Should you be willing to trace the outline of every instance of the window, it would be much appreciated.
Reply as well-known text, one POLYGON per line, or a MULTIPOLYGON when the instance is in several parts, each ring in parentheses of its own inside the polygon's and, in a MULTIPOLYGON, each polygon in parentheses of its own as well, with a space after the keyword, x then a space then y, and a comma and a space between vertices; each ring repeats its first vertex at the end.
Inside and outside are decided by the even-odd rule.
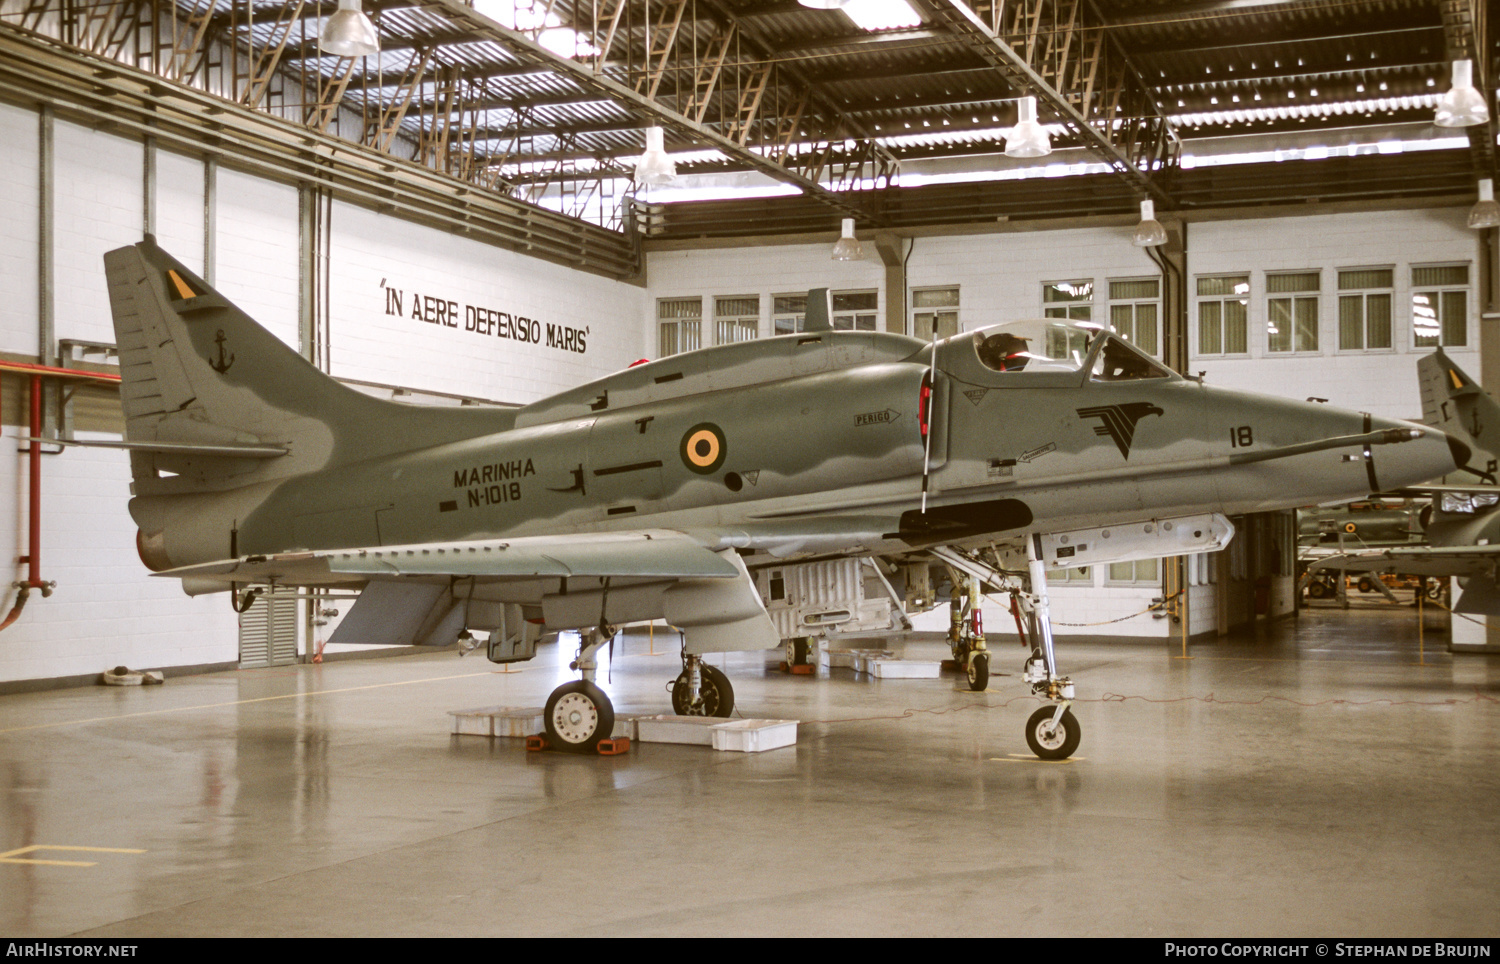
POLYGON ((913 289, 911 293, 912 315, 910 330, 914 336, 925 341, 931 341, 935 330, 938 338, 948 337, 957 333, 959 329, 958 311, 959 305, 959 287, 945 287, 926 289, 913 289))
POLYGON ((878 294, 876 291, 832 293, 833 327, 838 330, 858 330, 873 331, 877 329, 878 294))
POLYGON ((1067 584, 1093 586, 1092 567, 1084 567, 1074 567, 1050 573, 1048 577, 1050 581, 1067 584))
POLYGON ((1159 559, 1142 559, 1132 561, 1113 563, 1109 566, 1108 583, 1113 584, 1159 584, 1160 580, 1159 559))
POLYGON ((659 357, 664 357, 701 348, 702 298, 675 298, 658 300, 659 338, 659 357))
POLYGON ((1467 346, 1469 265, 1452 265, 1448 266, 1412 266, 1412 312, 1414 341, 1415 347, 1467 346))
POLYGON ((1159 354, 1158 323, 1160 308, 1160 279, 1109 281, 1110 324, 1120 336, 1147 354, 1155 356, 1159 354))
POLYGON ((715 297, 715 317, 716 344, 721 345, 754 339, 758 336, 760 303, 758 296, 715 297))
POLYGON ((1075 321, 1088 321, 1092 319, 1093 282, 1090 278, 1081 280, 1049 283, 1043 283, 1043 315, 1048 318, 1063 318, 1075 321))
POLYGON ((804 330, 807 299, 805 293, 796 295, 775 295, 773 301, 773 334, 778 335, 789 334, 804 330))
POLYGON ((1339 350, 1388 349, 1393 348, 1392 333, 1392 292, 1394 271, 1390 268, 1365 268, 1338 270, 1339 308, 1339 350))
POLYGON ((1320 273, 1316 271, 1266 275, 1266 287, 1268 295, 1267 306, 1268 350, 1272 352, 1313 352, 1318 350, 1318 305, 1320 286, 1320 273))
POLYGON ((1247 336, 1248 327, 1249 275, 1228 275, 1197 278, 1198 312, 1198 353, 1204 355, 1248 353, 1247 336))

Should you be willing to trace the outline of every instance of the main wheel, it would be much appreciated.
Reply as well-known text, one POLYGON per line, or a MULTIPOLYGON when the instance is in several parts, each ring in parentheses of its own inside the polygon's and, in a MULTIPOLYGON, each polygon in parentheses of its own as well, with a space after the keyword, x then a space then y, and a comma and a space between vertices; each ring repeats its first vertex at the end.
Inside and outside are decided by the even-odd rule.
POLYGON ((987 652, 972 653, 967 670, 967 676, 970 689, 975 692, 984 691, 987 687, 989 675, 989 657, 987 652))
POLYGON ((797 637, 788 639, 785 648, 787 665, 791 666, 804 665, 808 662, 810 637, 797 637))
POLYGON ((695 705, 690 703, 688 673, 686 668, 674 682, 672 692, 672 706, 675 714, 685 716, 729 717, 733 711, 734 703, 733 691, 727 676, 720 670, 706 663, 700 663, 700 701, 695 705))
POLYGON ((1308 585, 1307 590, 1308 596, 1313 599, 1321 599, 1325 598, 1329 595, 1327 587, 1320 581, 1314 580, 1308 585))
POLYGON ((1372 581, 1367 577, 1363 577, 1358 580, 1357 585, 1358 590, 1362 593, 1369 593, 1374 592, 1374 586, 1372 581))
POLYGON ((1077 750, 1081 737, 1081 728, 1070 709, 1064 712, 1058 725, 1049 732, 1047 728, 1055 712, 1055 707, 1047 706, 1036 711, 1028 720, 1025 733, 1028 746, 1039 758, 1047 760, 1059 760, 1068 758, 1077 750))
POLYGON ((556 749, 581 753, 596 751, 599 741, 610 736, 614 725, 614 710, 606 694, 592 682, 581 680, 562 685, 553 691, 545 704, 544 721, 548 742, 556 749))

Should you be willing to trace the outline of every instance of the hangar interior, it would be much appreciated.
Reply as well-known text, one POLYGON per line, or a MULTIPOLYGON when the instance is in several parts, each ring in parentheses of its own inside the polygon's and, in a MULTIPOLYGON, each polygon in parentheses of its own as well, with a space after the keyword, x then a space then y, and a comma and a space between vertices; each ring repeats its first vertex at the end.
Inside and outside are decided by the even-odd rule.
MULTIPOLYGON (((0 463, 0 547, 15 563, 0 643, 0 733, 10 771, 1 858, 44 844, 130 848, 133 833, 178 856, 96 886, 22 860, 2 918, 15 933, 269 933, 265 919, 226 922, 237 899, 286 918, 316 908, 293 932, 422 933, 678 933, 688 911, 721 913, 727 932, 892 932, 869 903, 909 900, 908 933, 1125 933, 1494 932, 1493 843, 1492 631, 1480 617, 1428 625, 1296 612, 1295 524, 1288 513, 1244 517, 1226 551, 1068 572, 1051 585, 1059 640, 1076 646, 1096 692, 1150 693, 1170 709, 1093 712, 1095 766, 1041 771, 995 750, 1002 697, 948 729, 949 693, 793 693, 744 653, 726 658, 759 714, 815 717, 808 746, 726 766, 658 748, 635 773, 619 760, 548 761, 446 741, 442 711, 496 700, 540 701, 568 655, 546 654, 494 698, 479 658, 454 671, 436 655, 304 667, 347 611, 347 598, 268 599, 245 613, 148 574, 138 559, 126 452, 26 441, 120 439, 119 367, 102 255, 148 236, 321 370, 370 395, 450 408, 519 407, 651 358, 803 330, 809 289, 830 288, 833 326, 937 338, 1035 316, 1107 324, 1168 367, 1218 385, 1420 421, 1415 361, 1437 347, 1481 384, 1500 384, 1500 252, 1492 223, 1470 224, 1495 174, 1495 35, 1484 0, 864 0, 822 10, 789 0, 365 0, 380 51, 344 57, 321 46, 337 3, 300 0, 0 0, 0 421, 18 456, 0 463), (421 923, 395 878, 404 854, 430 875, 484 875, 497 851, 569 911, 557 918, 469 931, 510 885, 457 885, 452 908, 421 923), (673 893, 711 887, 674 911, 665 888, 636 895, 596 922, 565 893, 568 861, 613 846, 602 874, 648 851, 673 893), (60 691, 118 665, 169 673, 174 712, 223 703, 217 745, 189 724, 165 724, 144 689, 94 707, 97 690, 60 691), (792 863, 764 855, 788 832, 859 835, 867 820, 891 852, 861 841, 843 878, 838 844, 819 842, 792 863), (1453 873, 1458 887, 1404 909, 1377 877, 1453 873), (1467 78, 1489 110, 1483 122, 1440 128, 1433 119, 1467 78), (418 697, 290 699, 283 687, 392 693, 399 680, 446 702, 434 710, 418 697), (1321 709, 1262 716, 1200 701, 1214 691, 1251 704, 1268 692, 1321 709), (82 836, 115 789, 144 822, 82 836), (676 168, 670 182, 647 184, 636 165, 656 135, 676 168), (827 901, 841 925, 786 919, 785 894, 827 901), (369 912, 342 914, 328 895, 374 880, 369 912), (1150 876, 1168 909, 1138 896, 1128 868, 1161 855, 1150 876), (932 877, 884 875, 891 858, 950 863, 932 877), (1082 894, 1102 910, 1092 924, 1048 916, 1082 894), (1025 921, 992 921, 990 892, 1019 899, 1025 921), (1350 813, 1353 796, 1407 799, 1401 810, 1350 813), (998 864, 956 848, 980 838, 1012 851, 998 864), (1437 752, 1445 774, 1426 784, 1404 771, 1437 752), (938 717, 849 727, 844 717, 908 717, 917 705, 938 717), (735 896, 718 871, 749 867, 750 893, 735 896), (1025 119, 1049 153, 1016 157, 1025 119), (1320 893, 1302 909, 1278 889, 1289 879, 1320 893), (1204 660, 1157 669, 1176 640, 1204 660), (1155 618, 1152 600, 1182 591, 1176 619, 1155 618), (678 860, 684 833, 710 844, 698 861, 678 860), (1165 243, 1134 243, 1149 212, 1165 243), (106 735, 67 722, 119 716, 106 735), (277 839, 307 845, 306 858, 276 856, 277 839), (1333 653, 1329 666, 1303 673, 1306 652, 1333 653), (1464 823, 1470 844, 1431 845, 1464 823), (832 259, 849 224, 859 250, 832 259), (383 827, 363 843, 360 816, 383 827)), ((609 664, 628 701, 650 706, 666 627, 632 629, 609 664)), ((943 606, 916 628, 946 630, 943 606)))

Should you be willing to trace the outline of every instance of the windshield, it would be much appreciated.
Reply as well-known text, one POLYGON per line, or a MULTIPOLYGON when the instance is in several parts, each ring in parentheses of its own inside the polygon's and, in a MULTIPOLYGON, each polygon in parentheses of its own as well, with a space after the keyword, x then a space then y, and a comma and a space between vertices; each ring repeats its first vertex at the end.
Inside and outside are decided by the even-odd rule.
POLYGON ((1116 334, 1097 325, 1053 319, 1034 319, 1006 323, 981 329, 973 334, 975 350, 980 361, 989 369, 1001 372, 1080 372, 1101 338, 1104 342, 1094 354, 1090 375, 1092 381, 1112 381, 1170 377, 1170 371, 1116 334))

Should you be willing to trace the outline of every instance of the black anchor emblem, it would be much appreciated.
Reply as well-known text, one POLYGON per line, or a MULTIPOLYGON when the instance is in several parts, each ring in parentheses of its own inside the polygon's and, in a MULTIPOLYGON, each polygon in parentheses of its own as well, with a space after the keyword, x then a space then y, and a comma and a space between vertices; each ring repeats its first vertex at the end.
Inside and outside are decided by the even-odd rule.
POLYGON ((224 348, 226 337, 223 330, 219 329, 216 334, 215 341, 219 348, 217 361, 211 358, 207 360, 211 367, 221 374, 225 374, 235 361, 235 355, 231 352, 226 359, 224 348))

